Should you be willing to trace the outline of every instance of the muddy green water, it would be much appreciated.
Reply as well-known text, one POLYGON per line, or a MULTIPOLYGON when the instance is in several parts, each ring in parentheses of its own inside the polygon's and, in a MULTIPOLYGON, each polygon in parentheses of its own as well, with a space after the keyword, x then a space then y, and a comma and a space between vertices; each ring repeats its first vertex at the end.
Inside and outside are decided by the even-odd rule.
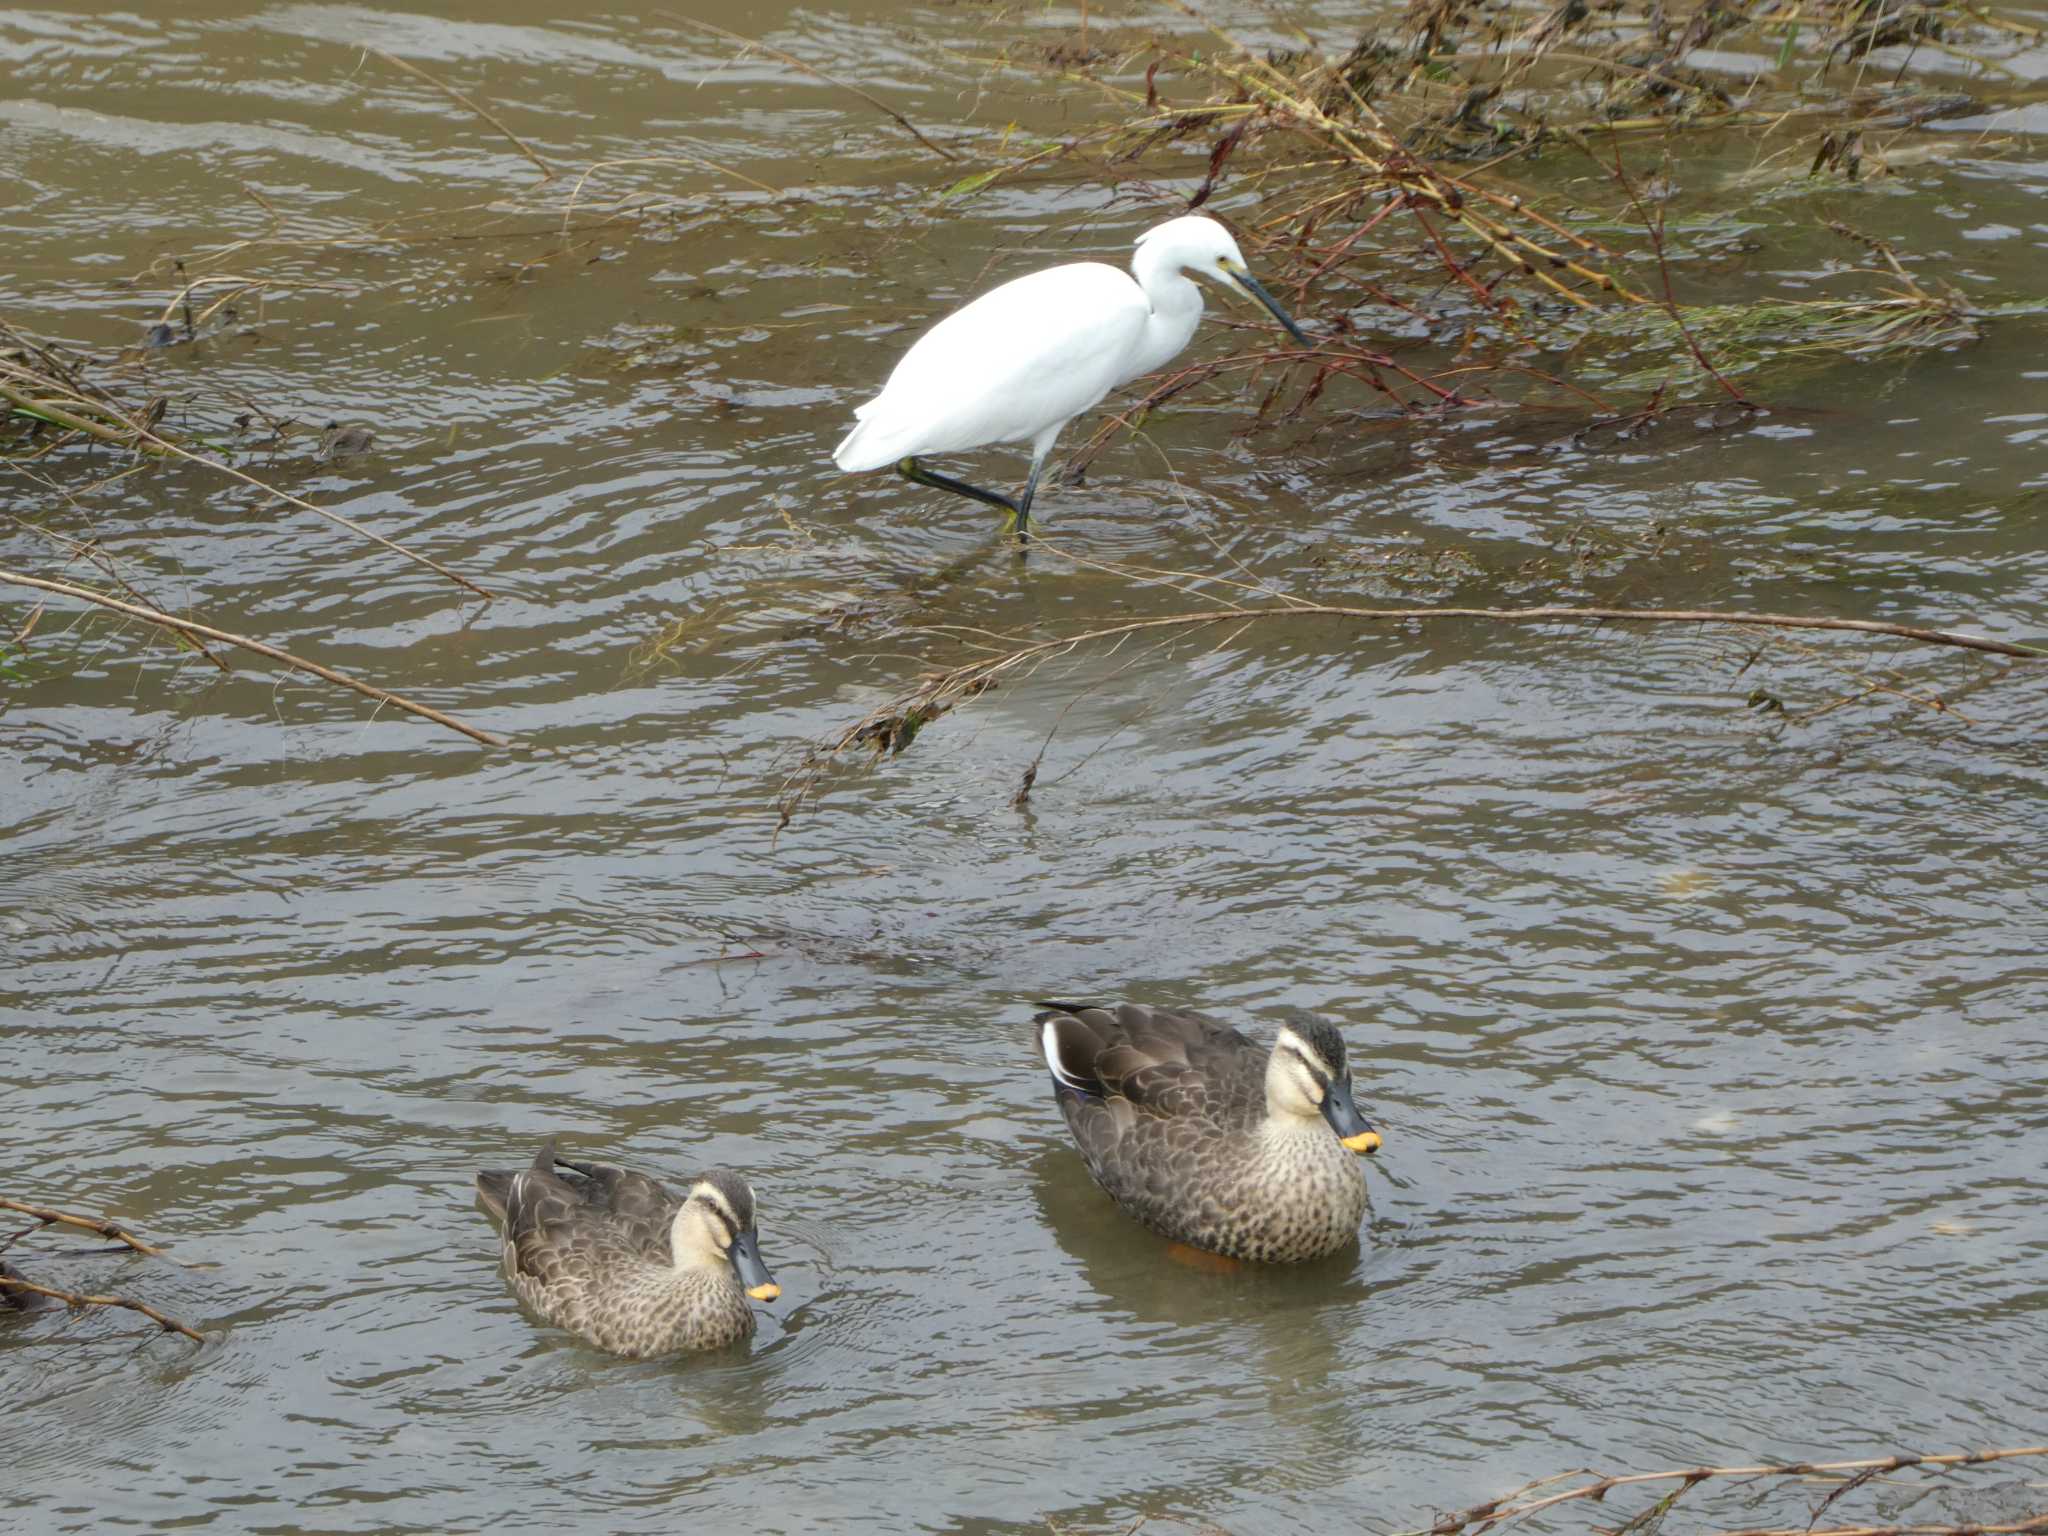
MULTIPOLYGON (((0 1192, 118 1213, 207 1268, 68 1259, 45 1276, 140 1294, 210 1331, 203 1349, 103 1316, 0 1322, 0 1525, 12 1531, 1108 1530, 1169 1516, 1237 1532, 1397 1530, 1551 1472, 2041 1440, 2047 1427, 2048 685, 1978 658, 1862 644, 1764 645, 1699 632, 1265 630, 1054 666, 942 723, 871 777, 836 783, 777 837, 774 798, 795 753, 915 675, 921 646, 878 627, 805 627, 844 602, 1012 632, 1177 602, 1053 558, 973 560, 986 520, 932 493, 834 474, 828 448, 922 317, 1055 251, 1119 253, 1154 214, 1058 176, 937 204, 956 176, 856 97, 646 16, 536 4, 32 6, 0 12, 0 292, 13 319, 112 350, 139 341, 169 291, 150 263, 265 231, 253 187, 305 238, 519 195, 535 172, 501 137, 362 47, 397 53, 476 92, 551 163, 690 154, 712 162, 606 172, 673 205, 641 232, 466 239, 493 214, 427 222, 442 238, 262 267, 338 285, 243 303, 240 324, 149 362, 170 389, 205 382, 302 421, 373 423, 371 452, 317 463, 302 442, 277 456, 280 484, 431 552, 500 594, 487 608, 321 524, 176 467, 85 490, 124 461, 49 463, 76 507, 10 473, 6 512, 103 541, 159 598, 422 696, 520 741, 497 752, 251 665, 225 680, 140 633, 53 612, 0 687, 0 1192), (1251 1024, 1281 1003, 1324 1009, 1348 1031, 1363 1105, 1387 1133, 1358 1250, 1305 1270, 1222 1276, 1179 1268, 1087 1185, 1026 1039, 1032 998, 1187 1000, 1251 1024), (469 1181, 548 1135, 673 1176, 715 1160, 750 1172, 783 1291, 750 1349, 683 1364, 611 1362, 520 1315, 469 1181), (1967 720, 1886 696, 1840 705, 1877 678, 1951 701, 1967 720), (1029 805, 1011 796, 1051 732, 1029 805)), ((2026 325, 1909 365, 1812 364, 1757 423, 1572 441, 1570 422, 1239 435, 1244 399, 1189 398, 1041 504, 1050 535, 1081 554, 1180 569, 1245 565, 1316 596, 1715 603, 2048 634, 2048 364, 2026 325), (1399 581, 1378 558, 1400 550, 1439 574, 1399 581)), ((963 148, 1088 119, 1094 101, 990 66, 996 42, 1070 37, 1072 16, 894 5, 840 12, 702 8, 873 90, 963 148)), ((2038 296, 2048 251, 2048 157, 1979 123, 1891 181, 1782 197, 1750 265, 1809 289, 1822 214, 1898 236, 1987 298, 2038 296)), ((53 569, 46 541, 10 521, 4 563, 53 569)))

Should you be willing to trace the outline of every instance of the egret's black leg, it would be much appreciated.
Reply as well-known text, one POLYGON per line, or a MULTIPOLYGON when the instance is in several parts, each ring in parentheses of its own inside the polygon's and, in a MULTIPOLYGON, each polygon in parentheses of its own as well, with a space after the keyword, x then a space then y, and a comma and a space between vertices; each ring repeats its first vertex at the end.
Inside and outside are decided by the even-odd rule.
POLYGON ((1016 529, 1020 548, 1028 544, 1028 528, 1029 514, 1043 465, 1043 459, 1034 459, 1027 482, 1021 498, 1016 504, 1016 529))
MULTIPOLYGON (((1003 510, 1013 518, 1020 516, 1020 505, 1008 497, 929 470, 912 455, 899 461, 896 468, 903 477, 915 483, 966 497, 1003 510)), ((1028 509, 1029 491, 1024 504, 1028 509)))

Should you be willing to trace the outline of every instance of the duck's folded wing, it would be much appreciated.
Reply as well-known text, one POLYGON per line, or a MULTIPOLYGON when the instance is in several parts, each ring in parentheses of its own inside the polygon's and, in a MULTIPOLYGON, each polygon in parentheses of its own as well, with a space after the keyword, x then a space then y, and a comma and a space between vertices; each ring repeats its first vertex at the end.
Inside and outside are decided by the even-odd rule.
POLYGON ((575 1192, 554 1177, 556 1162, 553 1137, 543 1142, 534 1160, 526 1169, 504 1170, 481 1170, 476 1177, 476 1187, 485 1207, 493 1217, 503 1224, 508 1239, 515 1231, 514 1208, 530 1201, 539 1190, 550 1187, 573 1200, 575 1192), (532 1176, 549 1182, 530 1186, 525 1196, 520 1193, 520 1183, 532 1176))
MULTIPOLYGON (((581 1210, 563 1220, 544 1219, 512 1239, 513 1266, 519 1273, 534 1277, 559 1298, 580 1293, 588 1295, 651 1261, 650 1255, 609 1222, 581 1210)), ((665 1249, 658 1260, 666 1268, 667 1258, 665 1249)))
POLYGON ((1240 1035, 1202 1016, 1130 1004, 1112 1007, 1049 1003, 1035 1021, 1052 1075, 1061 1088, 1098 1100, 1121 1099, 1152 1114, 1170 1115, 1195 1109, 1203 1092, 1202 1079, 1248 1047, 1240 1035))
POLYGON ((574 1173, 585 1202, 627 1220, 668 1219, 677 1202, 659 1182, 646 1175, 611 1165, 578 1161, 556 1157, 557 1165, 574 1173))
POLYGON ((1106 1051, 1098 1061, 1100 1076, 1112 1095, 1127 1102, 1141 1115, 1164 1119, 1202 1116, 1208 1110, 1212 1084, 1200 1073, 1183 1060, 1152 1058, 1136 1045, 1123 1044, 1106 1051))
POLYGON ((559 1165, 577 1174, 576 1185, 594 1220, 601 1211, 620 1245, 657 1262, 669 1262, 669 1233, 679 1201, 659 1181, 638 1172, 609 1165, 558 1159, 559 1165))

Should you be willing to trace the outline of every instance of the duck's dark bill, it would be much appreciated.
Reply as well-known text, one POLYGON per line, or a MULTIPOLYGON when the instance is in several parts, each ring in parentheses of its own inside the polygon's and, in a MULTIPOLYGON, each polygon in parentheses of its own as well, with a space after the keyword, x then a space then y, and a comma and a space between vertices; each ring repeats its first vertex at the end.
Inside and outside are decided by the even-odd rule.
POLYGON ((1261 302, 1297 343, 1306 348, 1312 347, 1312 343, 1263 285, 1248 272, 1238 271, 1231 274, 1240 285, 1261 302))
POLYGON ((1353 1098, 1348 1079, 1341 1079, 1330 1084, 1322 1103, 1323 1115, 1346 1148, 1358 1153, 1373 1153, 1381 1146, 1381 1138, 1360 1113, 1353 1098))
POLYGON ((747 1231, 734 1240, 730 1253, 731 1261, 748 1296, 759 1301, 772 1301, 780 1297, 780 1288, 767 1268, 759 1252, 757 1235, 747 1231))

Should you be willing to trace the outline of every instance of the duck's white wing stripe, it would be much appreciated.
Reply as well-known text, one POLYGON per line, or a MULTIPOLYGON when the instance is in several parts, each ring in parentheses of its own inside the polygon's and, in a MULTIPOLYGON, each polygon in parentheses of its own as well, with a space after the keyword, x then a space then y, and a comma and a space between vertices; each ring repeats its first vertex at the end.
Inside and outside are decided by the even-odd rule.
POLYGON ((1041 1044, 1048 1068, 1057 1084, 1088 1095, 1097 1092, 1097 1087, 1092 1081, 1079 1078, 1061 1060, 1055 1019, 1047 1018, 1041 1026, 1041 1044))

